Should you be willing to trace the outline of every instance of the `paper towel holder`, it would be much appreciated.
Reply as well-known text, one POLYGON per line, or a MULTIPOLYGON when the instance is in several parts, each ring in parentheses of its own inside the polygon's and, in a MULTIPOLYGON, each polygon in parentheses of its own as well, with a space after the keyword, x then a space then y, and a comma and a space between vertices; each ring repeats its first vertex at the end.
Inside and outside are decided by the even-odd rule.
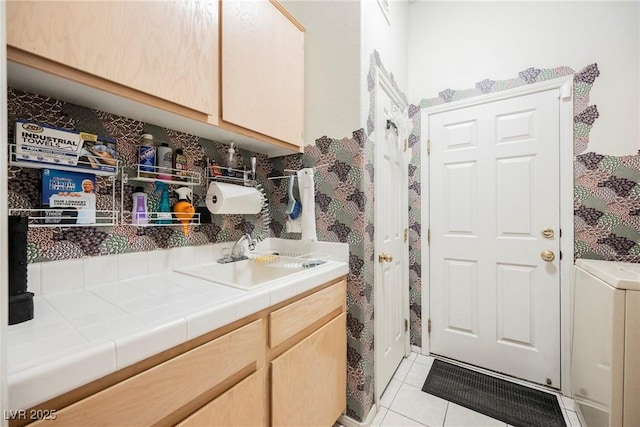
POLYGON ((207 207, 212 214, 229 214, 256 215, 260 213, 268 201, 264 193, 255 186, 247 186, 233 183, 218 181, 211 181, 205 197, 205 202, 207 207))

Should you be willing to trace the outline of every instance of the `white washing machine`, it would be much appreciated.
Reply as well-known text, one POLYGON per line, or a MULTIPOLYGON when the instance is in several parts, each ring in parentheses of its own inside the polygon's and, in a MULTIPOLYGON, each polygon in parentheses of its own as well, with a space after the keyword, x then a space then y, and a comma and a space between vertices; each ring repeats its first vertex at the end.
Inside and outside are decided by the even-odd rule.
POLYGON ((575 266, 575 280, 573 290, 573 306, 574 310, 571 359, 572 373, 572 392, 583 427, 640 427, 640 264, 594 260, 578 259, 575 266))

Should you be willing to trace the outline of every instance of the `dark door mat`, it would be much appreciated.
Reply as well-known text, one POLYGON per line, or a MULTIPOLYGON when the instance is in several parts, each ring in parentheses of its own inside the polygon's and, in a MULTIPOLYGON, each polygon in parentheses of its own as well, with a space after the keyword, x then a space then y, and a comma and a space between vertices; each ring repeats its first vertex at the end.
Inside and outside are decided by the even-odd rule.
POLYGON ((438 360, 435 360, 421 391, 423 391, 499 420, 516 427, 566 427, 562 411, 555 396, 551 394, 509 382, 438 360))

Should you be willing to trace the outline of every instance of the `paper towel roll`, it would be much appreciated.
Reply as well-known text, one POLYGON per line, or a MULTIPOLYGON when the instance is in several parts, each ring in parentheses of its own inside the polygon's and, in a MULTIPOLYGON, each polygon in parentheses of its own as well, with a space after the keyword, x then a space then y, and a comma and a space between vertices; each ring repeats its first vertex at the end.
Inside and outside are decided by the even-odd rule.
POLYGON ((262 195, 256 188, 232 184, 216 182, 210 182, 206 197, 206 205, 210 212, 214 214, 256 214, 261 211, 262 203, 262 195))

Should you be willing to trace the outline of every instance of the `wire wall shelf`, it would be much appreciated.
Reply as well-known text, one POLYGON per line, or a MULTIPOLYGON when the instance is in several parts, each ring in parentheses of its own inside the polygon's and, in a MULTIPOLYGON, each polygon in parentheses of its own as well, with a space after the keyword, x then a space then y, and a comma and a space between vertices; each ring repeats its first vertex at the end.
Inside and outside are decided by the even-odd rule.
POLYGON ((121 223, 123 224, 141 227, 156 227, 179 226, 195 226, 200 225, 200 213, 194 213, 192 218, 179 218, 179 216, 185 214, 170 212, 158 212, 136 213, 127 211, 122 213, 122 219, 121 223))
POLYGON ((119 211, 115 210, 87 210, 86 214, 82 216, 82 221, 86 220, 87 216, 91 217, 90 222, 77 223, 78 219, 78 209, 67 207, 62 208, 20 209, 8 209, 9 215, 28 216, 29 220, 29 227, 39 228, 84 227, 100 227, 117 226, 119 211))
POLYGON ((130 175, 126 173, 122 174, 123 183, 128 183, 128 181, 147 182, 154 182, 159 181, 170 185, 193 186, 197 186, 201 184, 201 174, 198 172, 154 166, 148 166, 139 164, 135 164, 130 167, 133 169, 134 174, 130 175), (144 170, 140 168, 150 168, 151 171, 144 170))

